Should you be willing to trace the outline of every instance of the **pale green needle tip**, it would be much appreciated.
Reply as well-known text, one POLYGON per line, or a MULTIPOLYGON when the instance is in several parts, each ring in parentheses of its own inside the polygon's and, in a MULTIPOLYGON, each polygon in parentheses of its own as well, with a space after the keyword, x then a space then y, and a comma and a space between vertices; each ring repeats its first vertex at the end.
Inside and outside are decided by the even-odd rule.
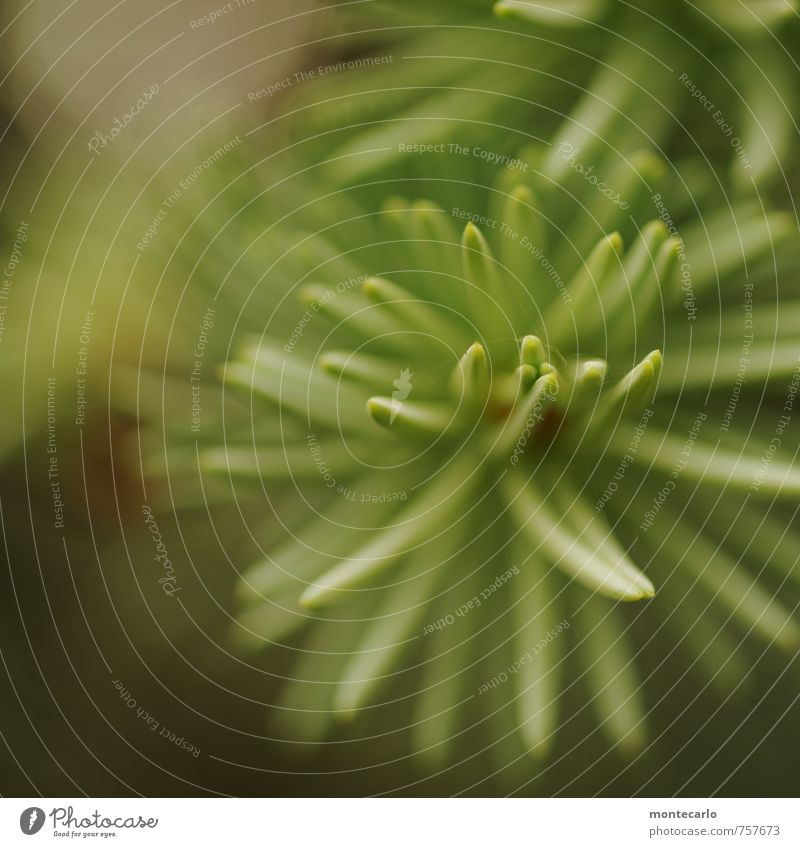
POLYGON ((521 363, 538 368, 545 362, 547 358, 544 346, 539 338, 533 335, 528 335, 523 338, 521 345, 521 363))
POLYGON ((461 356, 450 377, 450 388, 456 395, 463 394, 468 400, 478 400, 488 387, 488 359, 484 348, 481 344, 476 342, 470 346, 466 352, 461 356))
POLYGON ((535 384, 537 390, 550 396, 554 396, 560 391, 560 384, 557 372, 553 368, 549 373, 543 374, 538 379, 535 384))
POLYGON ((390 384, 396 375, 396 369, 394 365, 371 356, 364 354, 356 354, 339 351, 329 351, 322 354, 318 360, 322 371, 331 376, 344 378, 359 383, 364 383, 378 386, 390 384))
POLYGON ((484 348, 480 343, 475 342, 468 348, 461 361, 468 365, 471 371, 479 370, 486 367, 487 361, 486 353, 484 348))
POLYGON ((382 397, 372 397, 367 402, 367 410, 370 415, 375 421, 383 426, 389 426, 393 421, 402 408, 404 402, 382 397))
POLYGON ((625 602, 636 602, 645 599, 650 599, 654 597, 656 593, 655 587, 648 577, 640 573, 638 577, 635 581, 619 598, 625 602))
POLYGON ((660 350, 655 350, 648 354, 629 374, 627 380, 629 390, 634 390, 638 388, 643 387, 654 382, 660 372, 662 364, 662 355, 660 350))
POLYGON ((330 351, 322 354, 319 359, 320 368, 325 372, 334 376, 340 376, 346 369, 350 354, 336 351, 330 351))
POLYGON ((397 196, 389 196, 381 205, 381 211, 388 214, 405 211, 408 209, 408 202, 401 197, 397 196))
POLYGON ((648 354, 645 360, 650 362, 657 377, 660 373, 663 361, 663 357, 660 349, 657 349, 648 354))
POLYGON ((476 342, 469 348, 459 361, 457 372, 461 374, 466 384, 475 386, 486 378, 488 369, 488 363, 486 353, 484 348, 481 344, 476 342))
POLYGON ((316 306, 323 303, 333 295, 322 285, 315 283, 301 287, 299 294, 301 301, 308 306, 316 306))
POLYGON ((462 244, 464 248, 486 254, 490 253, 490 249, 488 243, 478 227, 470 221, 466 225, 463 231, 462 238, 462 244))
POLYGON ((662 362, 662 355, 660 350, 655 350, 646 356, 640 364, 636 366, 620 384, 619 388, 621 397, 624 397, 625 403, 629 407, 634 404, 645 402, 650 402, 661 370, 662 362))
POLYGON ((375 276, 366 278, 362 285, 362 290, 366 297, 375 303, 382 303, 394 300, 404 295, 407 296, 403 290, 388 281, 375 276))
POLYGON ((311 584, 303 592, 298 601, 301 608, 311 611, 316 610, 324 606, 329 596, 330 592, 327 588, 311 584))
POLYGON ((447 428, 450 421, 450 411, 445 407, 410 402, 394 398, 377 396, 370 398, 367 402, 367 411, 374 421, 380 425, 387 428, 416 435, 425 435, 438 434, 447 428))
POLYGON ((530 206, 533 204, 534 200, 533 194, 529 188, 523 184, 519 184, 511 190, 510 195, 513 199, 519 202, 530 206))
POLYGON ((349 353, 329 352, 331 353, 323 353, 319 358, 319 365, 324 372, 333 376, 338 376, 343 373, 347 366, 347 362, 351 358, 349 353))
POLYGON ((580 388, 588 388, 599 387, 604 381, 607 367, 605 361, 601 360, 590 360, 581 363, 577 368, 576 377, 576 385, 580 388))
POLYGON ((613 232, 606 237, 605 241, 617 255, 621 255, 624 248, 624 242, 620 232, 613 232))
POLYGON ((525 364, 519 366, 516 370, 521 390, 526 391, 535 383, 538 373, 537 369, 531 365, 525 364))

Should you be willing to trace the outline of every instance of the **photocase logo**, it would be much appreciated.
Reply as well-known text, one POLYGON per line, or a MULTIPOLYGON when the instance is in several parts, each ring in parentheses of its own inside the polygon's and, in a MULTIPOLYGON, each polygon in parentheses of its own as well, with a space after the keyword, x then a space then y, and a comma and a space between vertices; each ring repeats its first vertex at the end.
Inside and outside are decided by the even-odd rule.
POLYGON ((390 415, 390 425, 393 423, 399 411, 400 403, 408 398, 413 387, 411 381, 413 374, 407 367, 401 371, 400 377, 392 382, 395 389, 392 394, 393 406, 390 415))
POLYGON ((31 807, 24 810, 20 817, 20 827, 23 833, 30 835, 37 834, 44 824, 45 820, 45 813, 40 807, 31 807))

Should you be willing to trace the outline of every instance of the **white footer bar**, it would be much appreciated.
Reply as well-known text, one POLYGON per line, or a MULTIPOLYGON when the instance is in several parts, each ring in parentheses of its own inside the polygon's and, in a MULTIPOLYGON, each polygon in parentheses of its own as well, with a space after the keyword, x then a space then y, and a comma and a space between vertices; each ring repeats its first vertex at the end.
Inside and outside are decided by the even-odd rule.
POLYGON ((785 847, 800 845, 799 800, 791 799, 362 799, 16 799, 0 799, 0 844, 105 843, 132 845, 261 845, 331 847, 423 847, 454 844, 458 847, 537 847, 541 845, 637 847, 644 845, 739 845, 771 845, 785 847))

